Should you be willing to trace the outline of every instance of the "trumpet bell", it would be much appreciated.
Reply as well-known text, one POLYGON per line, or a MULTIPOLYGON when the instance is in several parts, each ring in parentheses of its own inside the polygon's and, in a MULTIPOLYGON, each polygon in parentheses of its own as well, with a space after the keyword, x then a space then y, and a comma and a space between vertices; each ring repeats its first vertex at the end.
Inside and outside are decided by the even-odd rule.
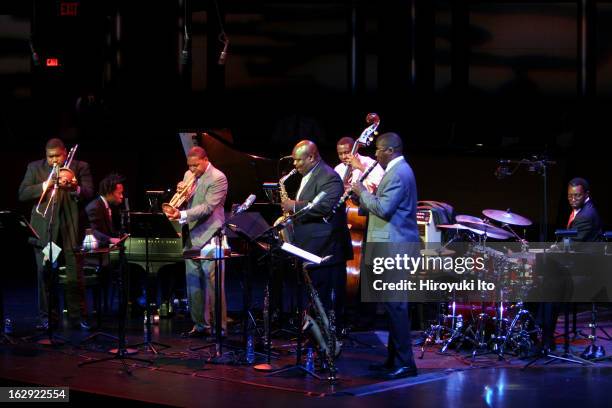
POLYGON ((162 206, 162 211, 166 216, 170 216, 176 209, 175 207, 168 203, 163 203, 162 206))

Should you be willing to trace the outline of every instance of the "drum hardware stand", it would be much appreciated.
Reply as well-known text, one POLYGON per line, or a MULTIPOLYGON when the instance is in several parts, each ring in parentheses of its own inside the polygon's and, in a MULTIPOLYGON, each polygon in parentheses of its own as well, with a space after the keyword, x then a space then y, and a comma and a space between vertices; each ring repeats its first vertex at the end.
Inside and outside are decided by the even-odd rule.
POLYGON ((441 304, 438 302, 437 309, 437 316, 438 316, 436 324, 431 324, 429 328, 423 332, 424 339, 421 345, 421 353, 418 359, 423 359, 426 351, 426 347, 430 344, 439 344, 443 343, 444 332, 447 330, 443 323, 444 319, 448 316, 442 314, 441 308, 441 304))
MULTIPOLYGON (((503 351, 506 346, 510 341, 514 339, 513 334, 517 325, 521 320, 523 325, 532 323, 534 327, 532 330, 525 331, 524 326, 520 333, 520 334, 531 335, 535 333, 538 334, 542 331, 537 325, 533 316, 529 310, 525 309, 522 301, 519 301, 516 306, 518 310, 512 321, 508 327, 504 336, 504 341, 500 347, 503 351)), ((516 353, 520 355, 520 351, 516 353)))
POLYGON ((572 363, 593 365, 593 362, 573 355, 570 351, 569 330, 569 307, 567 303, 565 304, 564 329, 564 350, 563 354, 559 355, 543 349, 539 356, 536 357, 526 364, 523 368, 524 370, 542 358, 546 357, 550 359, 544 363, 546 365, 558 360, 572 363))
POLYGON ((597 307, 595 302, 592 302, 591 307, 591 321, 588 326, 591 328, 591 333, 586 337, 591 340, 591 344, 587 346, 581 355, 581 357, 585 359, 599 362, 608 359, 612 359, 612 356, 606 356, 605 348, 601 345, 597 346, 596 341, 598 337, 596 332, 598 327, 604 333, 606 337, 602 337, 608 340, 612 340, 608 333, 601 327, 597 326, 597 307))

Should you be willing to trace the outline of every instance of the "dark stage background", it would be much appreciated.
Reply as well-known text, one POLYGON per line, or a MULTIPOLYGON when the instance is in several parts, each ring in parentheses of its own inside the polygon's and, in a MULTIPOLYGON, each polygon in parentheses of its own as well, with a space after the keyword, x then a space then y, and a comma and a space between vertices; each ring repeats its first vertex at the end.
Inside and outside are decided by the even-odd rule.
MULTIPOLYGON (((28 161, 43 157, 45 140, 58 135, 69 145, 80 143, 77 158, 91 163, 96 183, 107 173, 115 170, 128 176, 128 193, 133 209, 145 209, 144 190, 174 187, 185 168, 185 158, 177 134, 180 130, 213 131, 231 135, 237 149, 275 159, 290 153, 293 144, 304 137, 318 142, 329 164, 336 164, 335 141, 345 135, 357 136, 366 127, 365 114, 376 111, 382 119, 380 130, 400 132, 406 144, 406 154, 416 173, 420 199, 444 201, 454 206, 457 212, 478 215, 483 208, 510 209, 537 222, 528 235, 537 240, 542 206, 542 177, 522 166, 513 176, 498 180, 494 175, 498 159, 518 159, 544 155, 557 162, 549 168, 549 235, 567 220, 566 182, 575 175, 590 179, 593 197, 609 230, 612 224, 612 194, 608 142, 612 88, 612 4, 607 1, 347 1, 96 1, 36 0, 28 2, 3 2, 0 6, 0 134, 3 146, 2 209, 30 210, 17 202, 17 190, 28 161), (219 37, 223 30, 229 40, 226 64, 217 64, 224 44, 219 37)), ((230 192, 230 202, 243 201, 230 192)))

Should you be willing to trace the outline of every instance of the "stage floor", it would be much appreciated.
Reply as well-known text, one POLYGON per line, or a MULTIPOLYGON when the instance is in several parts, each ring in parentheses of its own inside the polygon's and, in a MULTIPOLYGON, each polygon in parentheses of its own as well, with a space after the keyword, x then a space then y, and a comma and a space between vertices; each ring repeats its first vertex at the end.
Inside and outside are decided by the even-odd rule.
MULTIPOLYGON (((182 339, 178 333, 190 327, 187 319, 161 319, 153 330, 153 340, 171 346, 156 353, 142 350, 133 357, 151 360, 151 364, 127 360, 125 367, 119 359, 80 367, 78 363, 109 356, 105 351, 117 344, 112 340, 103 338, 82 344, 87 332, 65 330, 58 333, 70 341, 59 347, 42 346, 27 338, 17 338, 17 343, 0 345, 0 378, 3 385, 27 385, 70 386, 72 402, 128 400, 132 403, 139 403, 181 406, 230 406, 258 404, 280 406, 334 405, 369 406, 376 404, 408 406, 506 406, 553 404, 557 406, 609 406, 609 388, 612 384, 612 362, 584 365, 560 361, 545 365, 545 358, 526 369, 521 368, 530 360, 509 356, 501 362, 496 355, 482 355, 473 360, 469 349, 455 350, 451 348, 445 353, 439 353, 440 345, 429 347, 422 359, 416 359, 419 370, 419 377, 388 381, 368 371, 367 365, 384 360, 387 333, 383 331, 353 333, 352 340, 347 338, 338 365, 338 383, 332 386, 326 381, 295 373, 272 376, 243 364, 212 364, 207 361, 215 348, 192 350, 207 343, 207 339, 182 339)), ((280 358, 270 360, 276 368, 295 363, 294 345, 292 339, 277 338, 273 341, 280 358)), ((128 322, 128 344, 142 342, 142 320, 133 319, 128 322)), ((578 355, 588 343, 585 339, 575 338, 570 349, 578 355)), ((111 317, 104 320, 108 333, 117 334, 111 317)), ((587 313, 580 313, 578 328, 586 328, 587 313)), ((240 334, 236 332, 228 337, 227 344, 240 342, 240 334)), ((612 353, 612 342, 601 339, 597 341, 612 353)), ((601 323, 606 331, 612 332, 611 322, 601 323)), ((420 355, 420 347, 414 346, 415 357, 420 355)), ((258 356, 258 361, 265 361, 265 356, 258 356)))

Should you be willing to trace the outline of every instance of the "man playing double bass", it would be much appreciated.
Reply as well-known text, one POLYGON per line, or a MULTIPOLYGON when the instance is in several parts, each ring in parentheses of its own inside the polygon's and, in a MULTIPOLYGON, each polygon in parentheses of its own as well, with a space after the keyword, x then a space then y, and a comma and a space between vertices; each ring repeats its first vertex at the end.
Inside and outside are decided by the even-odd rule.
MULTIPOLYGON (((347 220, 353 245, 353 259, 347 262, 347 305, 354 304, 357 311, 353 324, 362 329, 369 329, 373 327, 376 315, 376 303, 366 302, 359 302, 360 284, 359 274, 361 269, 361 256, 365 235, 367 220, 366 216, 359 214, 358 204, 349 199, 346 204, 347 208, 347 220)), ((336 145, 338 157, 341 162, 334 169, 344 181, 346 191, 352 183, 358 181, 366 170, 377 161, 367 156, 359 154, 356 150, 354 155, 355 139, 347 136, 339 139, 336 145)), ((362 182, 368 192, 374 194, 384 174, 384 169, 377 163, 373 169, 362 182)))

